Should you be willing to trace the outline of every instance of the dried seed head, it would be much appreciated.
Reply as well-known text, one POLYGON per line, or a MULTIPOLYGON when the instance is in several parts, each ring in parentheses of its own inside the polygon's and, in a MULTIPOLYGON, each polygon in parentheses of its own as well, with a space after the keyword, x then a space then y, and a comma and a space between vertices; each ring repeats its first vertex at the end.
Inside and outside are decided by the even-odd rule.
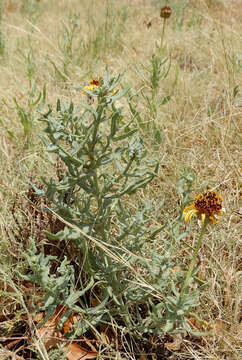
POLYGON ((168 6, 163 6, 165 7, 161 8, 160 15, 160 17, 166 19, 170 17, 172 13, 172 9, 168 6))

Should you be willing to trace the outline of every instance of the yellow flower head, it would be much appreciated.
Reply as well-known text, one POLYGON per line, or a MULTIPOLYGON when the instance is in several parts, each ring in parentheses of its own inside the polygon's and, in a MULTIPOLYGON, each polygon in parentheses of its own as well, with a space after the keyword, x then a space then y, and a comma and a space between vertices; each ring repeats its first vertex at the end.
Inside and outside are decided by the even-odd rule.
POLYGON ((99 80, 95 79, 92 80, 88 83, 90 84, 84 87, 87 91, 95 91, 96 89, 99 85, 100 84, 99 80))
POLYGON ((192 205, 185 207, 185 208, 183 212, 185 222, 190 222, 194 214, 196 214, 201 221, 201 225, 204 226, 205 219, 209 220, 210 221, 215 224, 217 223, 217 219, 216 216, 221 216, 223 211, 222 204, 223 198, 219 195, 214 192, 209 191, 207 192, 199 195, 195 197, 195 199, 192 205))
MULTIPOLYGON (((100 86, 104 83, 103 82, 102 78, 98 78, 100 79, 92 79, 89 83, 89 85, 85 86, 84 85, 84 89, 91 92, 95 92, 99 86, 100 86)), ((118 90, 116 89, 112 90, 112 92, 113 95, 117 94, 118 90)), ((87 95, 90 99, 91 95, 87 94, 86 92, 82 91, 82 93, 87 95)))

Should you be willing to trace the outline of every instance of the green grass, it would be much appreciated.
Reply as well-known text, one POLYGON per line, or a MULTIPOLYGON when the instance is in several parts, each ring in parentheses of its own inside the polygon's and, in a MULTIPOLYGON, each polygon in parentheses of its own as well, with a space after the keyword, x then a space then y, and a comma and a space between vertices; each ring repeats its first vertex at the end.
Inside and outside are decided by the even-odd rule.
MULTIPOLYGON (((46 351, 37 337, 33 320, 33 303, 38 295, 38 287, 31 288, 31 294, 19 275, 28 273, 30 268, 25 256, 31 247, 30 238, 35 238, 37 245, 46 238, 43 230, 51 230, 49 218, 38 209, 47 204, 36 200, 32 209, 25 198, 29 190, 28 179, 40 185, 42 177, 56 177, 55 158, 46 152, 40 137, 45 127, 37 120, 48 111, 48 104, 55 109, 57 98, 68 103, 72 101, 76 107, 86 102, 86 97, 75 87, 87 85, 92 78, 102 78, 106 70, 116 76, 124 71, 119 90, 130 88, 128 97, 118 100, 118 106, 123 106, 124 122, 130 115, 129 100, 132 104, 139 135, 143 138, 150 158, 159 161, 159 175, 144 189, 124 200, 132 216, 148 201, 152 202, 152 210, 147 210, 148 224, 152 229, 166 224, 160 236, 142 245, 142 253, 135 249, 135 254, 140 257, 154 249, 161 255, 171 241, 178 266, 187 270, 191 259, 191 248, 195 246, 200 231, 194 220, 190 230, 178 241, 178 236, 188 228, 182 221, 177 222, 182 203, 182 196, 178 184, 184 174, 194 174, 190 199, 210 187, 223 196, 226 213, 218 224, 207 229, 199 255, 199 268, 197 276, 202 284, 207 283, 200 291, 199 304, 193 311, 201 321, 189 319, 195 331, 211 331, 212 336, 197 337, 182 331, 182 342, 177 350, 168 347, 175 335, 144 335, 141 330, 126 334, 121 321, 114 316, 112 325, 107 325, 116 335, 107 335, 111 342, 99 335, 105 330, 98 325, 84 335, 99 350, 99 359, 197 359, 203 360, 239 359, 241 354, 240 336, 241 332, 240 308, 241 304, 241 202, 241 167, 239 161, 241 141, 241 110, 242 102, 240 85, 242 81, 241 16, 241 1, 211 0, 192 1, 178 0, 169 3, 173 12, 166 24, 163 48, 159 48, 162 29, 160 9, 167 1, 132 0, 114 1, 110 0, 60 1, 35 0, 27 1, 7 0, 1 4, 0 29, 0 68, 1 72, 0 95, 0 168, 1 230, 0 247, 2 255, 0 263, 0 358, 12 359, 16 350, 16 358, 55 359, 54 349, 46 351), (17 337, 24 337, 19 344, 7 346, 17 337), (25 351, 18 349, 24 344, 25 351)), ((132 263, 132 280, 144 285, 150 271, 132 263)), ((58 257, 55 266, 60 265, 63 254, 70 254, 74 249, 54 246, 47 248, 46 253, 58 257)), ((132 314, 145 311, 139 303, 132 314)), ((57 229, 61 229, 62 224, 53 218, 57 229)), ((159 302, 163 292, 157 291, 159 302)), ((122 248, 128 248, 129 244, 121 243, 122 248)), ((89 282, 87 277, 83 282, 83 286, 89 282)), ((112 227, 113 236, 118 228, 112 227)), ((79 339, 88 347, 81 335, 79 339)))

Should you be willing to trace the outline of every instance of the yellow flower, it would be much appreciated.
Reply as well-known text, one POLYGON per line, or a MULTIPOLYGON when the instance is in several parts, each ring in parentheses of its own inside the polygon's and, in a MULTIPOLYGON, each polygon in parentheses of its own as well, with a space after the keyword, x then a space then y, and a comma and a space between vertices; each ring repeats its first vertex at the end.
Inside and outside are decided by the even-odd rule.
POLYGON ((223 197, 219 195, 214 192, 209 191, 207 192, 199 195, 195 197, 195 199, 192 205, 185 207, 184 211, 183 212, 185 222, 190 222, 192 218, 195 213, 197 215, 201 222, 202 227, 204 226, 205 220, 206 219, 211 222, 215 224, 217 223, 217 219, 216 216, 221 216, 224 210, 222 206, 223 197))
POLYGON ((84 87, 87 91, 95 91, 96 89, 99 85, 99 80, 94 79, 92 80, 88 83, 90 84, 84 87))
MULTIPOLYGON (((89 82, 89 85, 85 86, 84 85, 84 89, 91 92, 95 92, 99 86, 103 84, 103 82, 102 78, 98 78, 100 79, 94 79, 89 82)), ((118 93, 118 91, 119 90, 115 89, 113 91, 112 89, 112 94, 114 95, 118 93)), ((82 91, 82 93, 87 95, 90 99, 91 95, 88 94, 84 91, 82 91)))

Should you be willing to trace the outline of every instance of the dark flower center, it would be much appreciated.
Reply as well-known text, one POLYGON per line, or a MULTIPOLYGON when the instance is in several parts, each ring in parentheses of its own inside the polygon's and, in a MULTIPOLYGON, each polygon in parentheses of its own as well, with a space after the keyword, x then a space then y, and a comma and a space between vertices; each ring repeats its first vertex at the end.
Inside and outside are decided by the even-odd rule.
POLYGON ((214 192, 205 192, 207 193, 197 196, 194 204, 195 208, 201 213, 205 213, 207 216, 211 216, 219 213, 222 209, 222 199, 214 192))

